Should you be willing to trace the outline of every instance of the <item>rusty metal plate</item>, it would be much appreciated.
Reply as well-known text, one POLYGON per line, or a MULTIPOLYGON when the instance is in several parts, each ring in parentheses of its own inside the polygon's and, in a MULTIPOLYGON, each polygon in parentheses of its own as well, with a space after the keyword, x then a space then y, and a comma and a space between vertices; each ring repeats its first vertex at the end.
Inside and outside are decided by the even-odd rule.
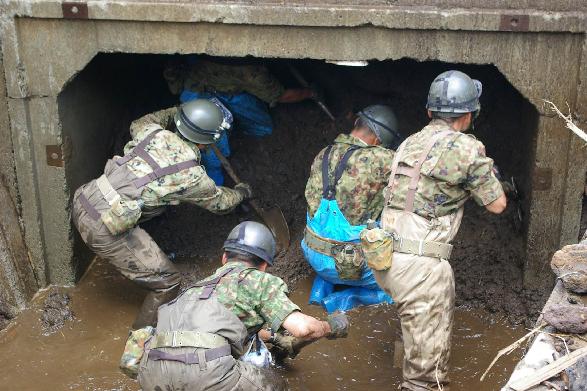
POLYGON ((529 15, 502 15, 500 23, 500 31, 529 31, 529 15))
POLYGON ((63 18, 68 19, 88 19, 88 7, 86 3, 78 2, 63 2, 62 5, 63 18))
POLYGON ((62 150, 59 145, 46 145, 46 149, 47 165, 57 167, 64 167, 64 162, 62 150))
POLYGON ((552 168, 545 168, 535 167, 533 175, 532 188, 534 190, 544 191, 545 190, 550 190, 552 186, 552 168))

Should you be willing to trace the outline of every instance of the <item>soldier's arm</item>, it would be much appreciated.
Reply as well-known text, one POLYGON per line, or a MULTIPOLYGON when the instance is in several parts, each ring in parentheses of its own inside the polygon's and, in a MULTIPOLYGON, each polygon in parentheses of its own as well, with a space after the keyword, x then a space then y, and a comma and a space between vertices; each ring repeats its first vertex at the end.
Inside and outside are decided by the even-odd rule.
POLYGON ((166 109, 150 113, 132 122, 130 126, 130 134, 133 139, 143 139, 142 135, 145 131, 150 130, 163 129, 172 130, 167 128, 173 123, 174 116, 177 109, 174 106, 166 109))
POLYGON ((193 186, 177 194, 176 197, 180 202, 185 202, 197 205, 215 214, 225 214, 230 212, 239 204, 243 201, 243 193, 223 186, 216 186, 213 180, 204 173, 194 187, 193 186))
POLYGON ((498 214, 502 212, 507 205, 507 200, 500 182, 495 175, 493 168, 493 160, 485 155, 485 148, 480 142, 476 141, 471 145, 464 148, 470 148, 467 175, 464 185, 464 188, 469 191, 476 202, 480 205, 485 207, 489 212, 498 214))

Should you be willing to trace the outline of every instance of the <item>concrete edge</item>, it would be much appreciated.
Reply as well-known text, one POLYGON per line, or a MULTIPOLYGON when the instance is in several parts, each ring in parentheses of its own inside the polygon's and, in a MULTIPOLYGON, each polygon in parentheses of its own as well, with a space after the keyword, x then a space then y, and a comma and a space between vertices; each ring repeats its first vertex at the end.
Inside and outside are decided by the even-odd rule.
MULTIPOLYGON (((100 1, 92 0, 80 3, 84 9, 87 5, 87 18, 81 13, 72 18, 103 20, 149 21, 170 22, 202 22, 234 24, 275 25, 287 26, 346 27, 371 26, 398 29, 426 29, 449 30, 493 31, 562 32, 582 33, 587 31, 587 15, 583 12, 559 12, 536 10, 509 10, 472 8, 468 9, 460 8, 448 9, 429 7, 321 5, 243 4, 223 4, 171 2, 100 1), (515 21, 515 26, 502 27, 503 18, 512 17, 527 18, 527 27, 515 21)), ((8 15, 16 17, 51 18, 65 18, 61 1, 51 0, 22 1, 8 0, 5 8, 8 15)))

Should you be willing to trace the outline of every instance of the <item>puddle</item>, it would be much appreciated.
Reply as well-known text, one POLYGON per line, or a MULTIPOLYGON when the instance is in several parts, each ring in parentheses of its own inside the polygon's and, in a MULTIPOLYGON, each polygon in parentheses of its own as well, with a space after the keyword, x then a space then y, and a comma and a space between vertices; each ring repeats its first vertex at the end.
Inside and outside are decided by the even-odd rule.
MULTIPOLYGON (((138 384, 118 371, 117 366, 130 325, 142 300, 143 292, 102 262, 97 262, 75 288, 66 289, 72 299, 70 304, 76 318, 54 334, 45 337, 39 320, 44 294, 39 295, 31 307, 0 334, 0 389, 37 390, 139 390, 138 384)), ((348 339, 332 341, 325 340, 309 346, 294 360, 289 360, 279 371, 287 380, 292 390, 368 390, 395 389, 401 380, 401 370, 394 362, 394 348, 399 332, 399 323, 391 306, 381 306, 351 312, 352 334, 348 339)), ((519 356, 513 355, 500 359, 483 384, 478 379, 498 351, 524 334, 524 328, 512 328, 502 321, 477 312, 458 309, 456 313, 450 376, 452 380, 451 391, 462 391, 474 389, 478 391, 495 390, 507 380, 519 356)), ((300 283, 291 298, 298 304, 306 303, 311 279, 300 283)), ((320 307, 302 305, 304 311, 314 316, 325 316, 320 307)))

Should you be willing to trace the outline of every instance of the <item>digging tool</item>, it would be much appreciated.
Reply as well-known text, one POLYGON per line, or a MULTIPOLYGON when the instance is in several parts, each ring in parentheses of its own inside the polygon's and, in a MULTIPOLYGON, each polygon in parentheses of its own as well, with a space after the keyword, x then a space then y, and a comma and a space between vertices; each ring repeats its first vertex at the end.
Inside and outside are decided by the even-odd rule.
MULTIPOLYGON (((290 70, 293 75, 303 87, 307 88, 311 88, 309 84, 302 75, 293 65, 289 64, 288 65, 288 66, 290 70)), ((316 97, 312 98, 317 104, 327 115, 332 121, 335 121, 335 118, 331 112, 322 100, 316 97)))
MULTIPOLYGON (((247 201, 272 232, 276 240, 277 249, 278 253, 282 250, 287 250, 290 243, 290 231, 284 216, 280 208, 276 206, 266 209, 260 207, 256 200, 252 199, 247 201)), ((233 169, 230 163, 219 150, 215 144, 210 144, 211 148, 220 161, 223 167, 236 184, 241 183, 241 181, 233 169)))

